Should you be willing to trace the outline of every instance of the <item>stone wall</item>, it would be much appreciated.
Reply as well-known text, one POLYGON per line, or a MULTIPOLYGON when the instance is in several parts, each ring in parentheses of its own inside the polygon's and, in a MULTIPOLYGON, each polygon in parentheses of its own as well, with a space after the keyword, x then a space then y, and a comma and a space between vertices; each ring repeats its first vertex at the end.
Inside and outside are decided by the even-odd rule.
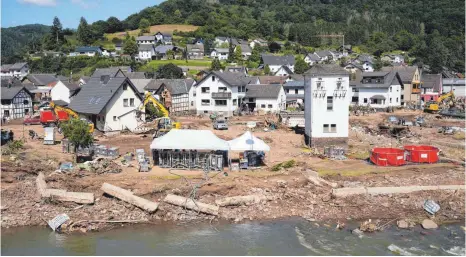
POLYGON ((345 149, 349 148, 348 147, 348 138, 346 137, 325 138, 320 138, 312 137, 309 141, 309 137, 306 135, 304 135, 305 144, 310 146, 311 147, 320 149, 325 147, 328 146, 334 146, 341 147, 345 149))

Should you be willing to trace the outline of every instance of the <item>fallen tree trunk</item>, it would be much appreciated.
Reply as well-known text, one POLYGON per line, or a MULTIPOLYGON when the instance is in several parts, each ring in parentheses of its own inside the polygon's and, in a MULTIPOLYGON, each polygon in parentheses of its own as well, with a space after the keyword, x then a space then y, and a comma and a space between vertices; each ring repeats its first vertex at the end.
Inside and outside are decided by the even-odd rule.
POLYGON ((239 205, 247 205, 256 204, 262 201, 267 200, 267 196, 257 195, 250 195, 246 196, 242 196, 228 197, 214 201, 217 205, 222 207, 226 206, 239 205))
POLYGON ((218 215, 219 207, 214 205, 207 204, 195 201, 190 198, 186 198, 184 197, 171 194, 169 194, 165 197, 164 202, 172 204, 178 206, 185 207, 185 208, 204 213, 217 216, 218 215))
POLYGON ((104 183, 101 188, 105 193, 115 197, 123 201, 127 202, 136 206, 150 213, 152 213, 156 211, 158 207, 158 203, 150 201, 146 199, 136 196, 131 192, 127 190, 121 188, 107 183, 104 183))
POLYGON ((62 190, 54 191, 49 191, 52 189, 48 189, 49 194, 51 198, 55 200, 73 202, 83 204, 93 204, 94 202, 94 194, 92 193, 70 192, 59 192, 62 190))

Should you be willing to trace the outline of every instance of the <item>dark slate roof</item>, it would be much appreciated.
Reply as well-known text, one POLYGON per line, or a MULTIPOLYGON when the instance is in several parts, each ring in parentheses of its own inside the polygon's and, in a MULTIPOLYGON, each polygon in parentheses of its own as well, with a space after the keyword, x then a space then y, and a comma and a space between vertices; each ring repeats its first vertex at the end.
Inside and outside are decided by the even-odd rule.
POLYGON ((159 89, 162 83, 160 79, 151 79, 151 80, 144 88, 145 90, 149 90, 154 91, 159 89))
POLYGON ((170 45, 158 45, 160 46, 155 47, 155 52, 157 52, 161 54, 166 54, 167 51, 175 49, 174 48, 174 46, 170 45))
POLYGON ((322 58, 322 57, 329 56, 333 56, 331 52, 328 50, 321 50, 323 51, 319 51, 315 52, 316 55, 322 58))
POLYGON ((191 79, 165 79, 162 83, 172 95, 186 94, 190 92, 189 91, 195 80, 191 79))
POLYGON ((366 55, 362 54, 364 55, 359 55, 357 59, 361 62, 366 62, 373 63, 373 58, 371 56, 367 55, 366 55))
POLYGON ((68 103, 62 100, 55 100, 52 102, 56 105, 61 106, 68 106, 68 103))
POLYGON ((32 83, 37 86, 44 86, 50 84, 50 83, 58 81, 58 79, 55 74, 28 74, 26 78, 32 83))
POLYGON ((75 52, 97 52, 101 51, 100 47, 96 46, 80 46, 82 47, 77 47, 75 48, 75 52))
POLYGON ((1 79, 1 87, 23 87, 23 86, 22 82, 18 79, 14 78, 5 78, 1 79))
POLYGON ((434 91, 438 92, 440 88, 442 80, 442 75, 440 74, 423 74, 421 81, 421 88, 433 88, 434 90, 434 91))
POLYGON ((388 88, 396 83, 398 84, 402 84, 401 78, 400 78, 398 73, 396 71, 393 71, 389 72, 378 72, 386 75, 380 75, 377 77, 384 77, 383 83, 362 83, 363 79, 368 77, 372 78, 375 77, 371 74, 375 72, 363 72, 361 75, 362 79, 354 84, 356 88, 388 88))
POLYGON ((364 72, 363 75, 365 77, 378 77, 385 76, 391 71, 375 71, 373 72, 364 72))
MULTIPOLYGON (((138 91, 131 82, 125 77, 111 77, 106 84, 102 83, 100 78, 96 77, 92 77, 87 84, 82 86, 80 93, 76 95, 69 105, 70 108, 79 113, 94 114, 98 114, 100 113, 122 85, 127 82, 130 87, 136 92, 138 91)), ((137 93, 136 96, 140 96, 137 93)))
MULTIPOLYGON (((282 68, 290 75, 294 73, 289 69, 289 67, 285 65, 284 65, 282 65, 281 68, 282 68)), ((276 73, 277 74, 280 69, 278 69, 276 73)))
POLYGON ((304 99, 304 97, 305 99, 304 94, 287 94, 286 97, 286 101, 290 101, 300 99, 304 99))
POLYGON ((138 47, 138 51, 149 51, 154 50, 154 46, 151 44, 140 44, 138 47))
POLYGON ((248 71, 247 70, 245 66, 226 66, 225 69, 225 71, 232 72, 240 72, 244 73, 248 71))
POLYGON ((283 88, 304 88, 304 82, 303 80, 301 81, 290 81, 286 82, 283 86, 285 87, 283 88))
POLYGON ((73 82, 63 81, 61 82, 71 91, 69 92, 73 92, 79 89, 80 88, 78 84, 73 82))
POLYGON ((25 66, 26 65, 28 64, 25 62, 20 62, 22 63, 17 63, 13 64, 10 68, 10 70, 19 70, 25 66))
POLYGON ((349 75, 349 74, 346 70, 339 66, 334 64, 316 64, 309 70, 304 74, 306 74, 315 75, 313 76, 324 75, 349 75))
POLYGON ((290 78, 296 81, 304 81, 304 76, 301 74, 293 74, 289 75, 289 77, 290 78))
POLYGON ((148 41, 152 40, 155 41, 155 36, 150 36, 150 35, 148 36, 140 36, 135 39, 138 41, 148 41))
POLYGON ((307 57, 311 60, 315 62, 317 62, 321 60, 321 58, 317 55, 313 53, 311 54, 309 54, 305 57, 307 57))
POLYGON ((280 94, 281 85, 277 84, 271 84, 267 85, 261 84, 251 84, 246 86, 246 92, 245 97, 250 98, 278 98, 279 92, 280 94))
POLYGON ((144 94, 145 88, 152 80, 153 79, 148 79, 142 78, 144 79, 134 78, 130 78, 130 79, 133 84, 137 89, 139 93, 144 94))
POLYGON ((125 76, 126 72, 131 68, 128 66, 121 66, 119 67, 100 68, 99 68, 95 70, 93 74, 92 73, 91 78, 97 77, 101 78, 100 77, 104 75, 108 75, 112 77, 118 76, 119 77, 125 76), (121 76, 118 72, 120 71, 124 73, 121 76))
POLYGON ((247 44, 241 44, 240 46, 242 53, 248 52, 252 52, 252 51, 251 47, 247 44))
POLYGON ((389 71, 394 70, 398 72, 401 78, 404 83, 411 83, 413 79, 417 67, 413 66, 398 66, 396 67, 384 67, 383 66, 382 71, 389 71))
POLYGON ((11 67, 14 65, 12 64, 5 64, 1 65, 1 71, 5 72, 9 72, 11 67))
POLYGON ((89 81, 90 77, 88 76, 83 76, 79 79, 81 79, 86 83, 89 81))
POLYGON ((262 84, 281 84, 285 83, 286 77, 280 76, 258 76, 259 82, 262 84))
POLYGON ((263 54, 261 57, 262 59, 262 63, 265 65, 294 65, 295 63, 295 58, 293 55, 279 56, 263 54))
POLYGON ((4 100, 10 100, 14 98, 24 87, 3 87, 2 85, 1 90, 1 99, 4 100))
MULTIPOLYGON (((231 86, 243 86, 248 84, 252 82, 252 78, 251 77, 247 77, 243 74, 241 73, 225 71, 225 72, 216 71, 210 72, 224 81, 231 86)), ((208 77, 207 75, 204 79, 208 77)))
POLYGON ((146 77, 144 72, 128 72, 124 74, 130 79, 145 79, 146 77))
POLYGON ((219 53, 229 53, 229 49, 227 48, 214 48, 214 52, 215 51, 219 53))

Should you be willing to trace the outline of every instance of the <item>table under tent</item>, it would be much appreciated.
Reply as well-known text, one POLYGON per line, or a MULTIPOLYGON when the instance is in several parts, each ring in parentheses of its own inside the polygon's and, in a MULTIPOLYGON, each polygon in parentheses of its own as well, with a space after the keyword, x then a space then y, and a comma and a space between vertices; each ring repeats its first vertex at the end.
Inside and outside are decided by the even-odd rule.
POLYGON ((164 168, 188 169, 191 170, 197 169, 208 170, 216 170, 221 171, 224 167, 228 165, 228 154, 229 146, 228 142, 217 137, 212 131, 206 130, 195 130, 173 129, 166 134, 153 140, 150 146, 154 164, 164 168))
POLYGON ((256 137, 249 131, 248 131, 239 137, 235 139, 228 141, 230 147, 230 151, 233 152, 233 151, 240 152, 238 158, 231 158, 231 166, 232 170, 244 169, 248 169, 249 167, 253 167, 262 166, 265 155, 265 151, 266 152, 270 151, 270 147, 262 140, 256 137))

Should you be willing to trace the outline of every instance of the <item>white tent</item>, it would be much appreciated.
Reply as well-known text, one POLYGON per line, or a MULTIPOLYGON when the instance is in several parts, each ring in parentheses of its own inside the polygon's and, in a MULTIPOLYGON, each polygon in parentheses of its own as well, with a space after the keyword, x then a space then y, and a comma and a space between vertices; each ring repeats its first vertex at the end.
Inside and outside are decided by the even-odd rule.
POLYGON ((230 145, 230 150, 235 151, 249 151, 247 150, 256 151, 270 151, 270 148, 263 140, 259 139, 253 135, 250 131, 248 131, 244 133, 244 134, 237 138, 232 140, 228 141, 229 147, 230 145))
POLYGON ((157 138, 153 140, 150 146, 151 149, 190 150, 221 150, 228 151, 229 147, 228 142, 217 137, 212 131, 206 130, 194 130, 176 129, 172 129, 166 134, 161 137, 157 138))

